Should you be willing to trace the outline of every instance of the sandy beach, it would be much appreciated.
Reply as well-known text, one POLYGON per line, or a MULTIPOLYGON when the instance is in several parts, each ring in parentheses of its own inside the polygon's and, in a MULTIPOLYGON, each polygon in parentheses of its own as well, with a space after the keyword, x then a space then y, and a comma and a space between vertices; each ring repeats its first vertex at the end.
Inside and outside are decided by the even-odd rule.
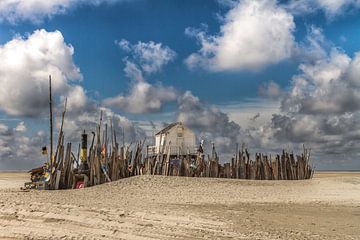
POLYGON ((360 239, 360 172, 318 172, 312 180, 294 181, 259 181, 228 179, 221 179, 151 176, 138 176, 81 190, 39 191, 34 190, 25 192, 19 189, 29 178, 27 173, 0 173, 0 239, 7 239, 360 239))

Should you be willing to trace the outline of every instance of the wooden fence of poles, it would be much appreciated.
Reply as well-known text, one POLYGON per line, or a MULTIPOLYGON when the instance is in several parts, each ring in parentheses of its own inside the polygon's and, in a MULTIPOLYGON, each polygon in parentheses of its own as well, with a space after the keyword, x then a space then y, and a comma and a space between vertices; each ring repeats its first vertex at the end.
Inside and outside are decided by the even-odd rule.
MULTIPOLYGON (((255 158, 251 159, 247 149, 242 148, 230 162, 221 164, 214 147, 211 155, 206 156, 200 152, 195 155, 190 155, 174 156, 170 154, 170 144, 165 144, 160 153, 149 156, 143 154, 145 140, 137 142, 134 146, 119 146, 117 140, 115 131, 110 126, 110 135, 107 125, 102 130, 101 120, 96 129, 96 132, 92 132, 92 137, 90 146, 87 152, 87 162, 89 167, 88 176, 88 186, 92 186, 133 176, 142 175, 154 175, 175 176, 198 177, 228 178, 262 180, 299 180, 312 178, 313 173, 313 169, 310 163, 310 151, 304 148, 301 155, 296 155, 284 151, 273 158, 270 156, 262 154, 255 154, 255 158)), ((50 189, 66 189, 74 187, 74 175, 77 174, 77 169, 79 165, 79 152, 77 156, 72 152, 72 143, 64 144, 64 134, 61 126, 53 164, 52 177, 50 181, 50 189)), ((80 145, 77 151, 80 152, 80 145)))
POLYGON ((309 162, 310 160, 310 151, 304 148, 304 152, 300 155, 295 156, 294 154, 283 151, 281 155, 276 155, 274 159, 264 154, 255 154, 255 160, 251 160, 247 149, 238 153, 239 158, 233 158, 230 163, 220 164, 217 154, 213 157, 209 155, 207 161, 204 155, 200 154, 193 156, 189 155, 172 157, 167 154, 158 154, 144 159, 141 169, 141 174, 176 176, 200 177, 228 178, 262 180, 300 180, 312 178, 314 172, 312 167, 309 162))

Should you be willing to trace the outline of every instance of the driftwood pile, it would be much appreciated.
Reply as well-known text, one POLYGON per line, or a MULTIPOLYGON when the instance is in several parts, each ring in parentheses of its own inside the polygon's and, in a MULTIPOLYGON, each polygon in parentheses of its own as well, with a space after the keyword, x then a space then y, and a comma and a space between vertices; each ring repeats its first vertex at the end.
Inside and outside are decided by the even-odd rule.
POLYGON ((144 174, 173 176, 202 177, 227 178, 247 179, 260 180, 299 180, 312 178, 313 170, 309 163, 310 155, 310 151, 304 148, 304 152, 300 155, 295 156, 284 151, 281 155, 276 155, 275 159, 262 154, 255 154, 255 160, 250 160, 250 155, 247 150, 243 151, 239 151, 238 155, 232 159, 230 163, 221 164, 214 148, 211 158, 208 154, 208 160, 205 160, 205 156, 199 152, 197 156, 171 156, 168 154, 159 154, 145 158, 140 172, 144 174))
MULTIPOLYGON (((107 124, 105 130, 101 133, 101 124, 99 124, 96 133, 92 133, 92 139, 90 147, 88 151, 87 160, 89 168, 88 174, 89 180, 87 186, 92 186, 120 179, 138 175, 156 175, 175 176, 198 177, 229 178, 263 180, 295 180, 308 179, 312 178, 313 170, 309 162, 310 152, 304 148, 304 152, 300 155, 295 156, 294 154, 285 152, 272 158, 262 154, 255 154, 255 159, 251 160, 250 155, 247 149, 239 151, 230 163, 221 164, 214 147, 211 156, 209 154, 206 159, 204 154, 199 151, 196 155, 192 155, 174 156, 170 155, 170 145, 164 147, 164 152, 150 156, 143 154, 144 141, 139 142, 134 146, 123 146, 119 147, 115 132, 111 128, 110 135, 111 142, 109 144, 107 124)), ((56 151, 53 166, 56 170, 51 179, 50 185, 50 189, 65 189, 74 187, 74 177, 77 173, 77 168, 79 165, 79 153, 75 156, 71 150, 72 145, 69 143, 64 147, 62 137, 56 151)))
MULTIPOLYGON (((276 155, 274 159, 262 154, 255 154, 255 159, 251 160, 250 155, 247 149, 242 148, 229 163, 221 164, 214 145, 211 156, 207 154, 207 160, 203 152, 203 148, 200 144, 197 154, 193 154, 178 156, 170 154, 170 147, 171 143, 164 144, 160 153, 150 156, 143 150, 145 141, 141 141, 134 145, 125 146, 125 143, 121 147, 117 141, 116 134, 111 125, 109 130, 107 124, 102 125, 102 117, 100 117, 100 121, 96 128, 96 133, 92 131, 90 144, 85 143, 85 147, 91 146, 84 150, 85 157, 81 158, 82 147, 78 146, 78 152, 76 156, 73 152, 71 143, 64 144, 63 120, 62 120, 55 152, 49 164, 51 169, 47 189, 65 189, 74 188, 76 183, 76 176, 80 174, 84 175, 84 171, 80 172, 81 165, 86 163, 87 167, 85 174, 87 179, 86 186, 92 186, 120 179, 138 175, 154 175, 200 177, 227 178, 263 180, 294 180, 309 179, 312 177, 313 171, 309 161, 311 152, 304 148, 304 152, 300 155, 296 156, 294 154, 283 151, 282 155, 276 155)), ((65 114, 64 109, 63 118, 65 114)))

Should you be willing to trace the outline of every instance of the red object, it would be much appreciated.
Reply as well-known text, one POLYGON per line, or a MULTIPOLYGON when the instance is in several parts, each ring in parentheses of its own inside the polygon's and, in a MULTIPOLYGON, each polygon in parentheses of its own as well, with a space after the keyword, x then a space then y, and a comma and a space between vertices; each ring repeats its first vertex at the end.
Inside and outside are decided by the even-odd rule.
POLYGON ((81 180, 77 182, 75 186, 75 190, 76 189, 84 188, 84 182, 85 181, 81 180))

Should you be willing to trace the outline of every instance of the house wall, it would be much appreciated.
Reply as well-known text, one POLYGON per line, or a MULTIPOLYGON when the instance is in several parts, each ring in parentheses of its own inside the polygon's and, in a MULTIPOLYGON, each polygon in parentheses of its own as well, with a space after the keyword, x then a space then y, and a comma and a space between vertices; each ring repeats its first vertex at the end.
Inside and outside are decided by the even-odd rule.
POLYGON ((155 145, 158 146, 163 145, 165 140, 165 135, 167 134, 158 134, 160 135, 156 135, 155 138, 155 145), (161 140, 161 144, 160 142, 161 140))
POLYGON ((168 146, 170 141, 171 141, 170 150, 172 155, 180 154, 181 155, 189 153, 195 153, 195 149, 196 145, 195 140, 195 135, 193 131, 181 124, 179 124, 170 129, 165 133, 159 134, 155 136, 155 153, 159 153, 159 150, 161 150, 165 141, 166 146, 165 150, 165 154, 167 151, 167 146, 168 146))

